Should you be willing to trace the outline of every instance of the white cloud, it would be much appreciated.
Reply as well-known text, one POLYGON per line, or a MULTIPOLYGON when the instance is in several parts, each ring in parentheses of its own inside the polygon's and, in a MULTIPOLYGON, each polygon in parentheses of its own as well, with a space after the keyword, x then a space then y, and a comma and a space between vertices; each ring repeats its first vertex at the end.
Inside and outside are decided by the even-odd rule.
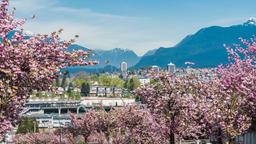
POLYGON ((10 2, 10 6, 12 7, 16 7, 19 13, 20 12, 28 13, 36 11, 50 7, 51 7, 57 4, 57 1, 55 0, 11 0, 10 2))
POLYGON ((80 37, 77 39, 77 43, 92 49, 110 49, 118 47, 123 48, 127 48, 135 51, 137 54, 142 55, 148 50, 162 46, 164 47, 168 47, 172 46, 171 40, 161 38, 161 34, 158 27, 155 27, 147 23, 145 18, 133 17, 121 16, 112 14, 95 12, 87 8, 77 9, 72 8, 68 7, 63 7, 59 6, 57 0, 12 0, 12 6, 15 6, 19 12, 26 16, 31 16, 26 14, 37 13, 37 19, 26 23, 24 28, 29 31, 36 33, 49 33, 58 29, 63 28, 64 32, 62 36, 63 39, 68 39, 73 38, 77 33, 80 37))
POLYGON ((74 16, 85 17, 91 16, 92 17, 109 18, 126 19, 131 18, 133 17, 122 16, 116 15, 105 13, 101 13, 95 12, 87 8, 78 9, 67 7, 56 7, 52 9, 52 10, 56 12, 67 13, 74 15, 74 16))

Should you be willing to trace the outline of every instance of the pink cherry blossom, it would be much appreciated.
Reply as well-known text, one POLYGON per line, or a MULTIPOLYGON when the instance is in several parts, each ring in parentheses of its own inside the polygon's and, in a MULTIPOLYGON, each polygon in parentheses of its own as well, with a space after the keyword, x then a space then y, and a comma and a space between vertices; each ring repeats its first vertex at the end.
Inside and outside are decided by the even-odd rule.
POLYGON ((47 90, 51 85, 58 71, 65 67, 73 65, 91 65, 96 62, 87 61, 91 52, 81 51, 75 51, 69 52, 67 48, 74 40, 64 41, 59 38, 62 30, 54 32, 49 35, 42 35, 32 36, 29 38, 24 36, 23 29, 21 28, 25 21, 14 18, 14 12, 8 11, 9 0, 2 0, 0 7, 0 42, 1 40, 0 49, 0 142, 3 137, 3 134, 10 130, 12 126, 17 124, 20 114, 27 99, 33 90, 47 90))
POLYGON ((163 133, 164 133, 160 127, 160 125, 156 122, 154 118, 147 109, 141 109, 138 107, 131 106, 127 107, 113 109, 109 112, 105 112, 104 110, 94 111, 96 110, 90 111, 80 118, 76 116, 72 116, 74 127, 69 130, 76 136, 81 134, 84 138, 84 142, 99 143, 112 143, 116 144, 135 143, 167 143, 166 138, 163 133))

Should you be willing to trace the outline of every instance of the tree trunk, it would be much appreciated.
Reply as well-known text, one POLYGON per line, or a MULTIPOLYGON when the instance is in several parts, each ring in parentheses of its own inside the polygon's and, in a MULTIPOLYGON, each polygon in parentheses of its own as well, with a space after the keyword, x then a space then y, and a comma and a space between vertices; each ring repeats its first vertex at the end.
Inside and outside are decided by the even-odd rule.
POLYGON ((169 137, 169 144, 175 144, 175 136, 173 132, 170 132, 169 137))
POLYGON ((218 137, 217 142, 217 144, 223 144, 222 138, 220 137, 218 137))
POLYGON ((235 144, 235 138, 230 138, 228 142, 228 144, 235 144))
POLYGON ((85 144, 86 144, 88 140, 88 136, 87 135, 83 135, 84 140, 85 144))
POLYGON ((223 144, 222 137, 221 127, 220 129, 219 127, 218 132, 217 144, 223 144))

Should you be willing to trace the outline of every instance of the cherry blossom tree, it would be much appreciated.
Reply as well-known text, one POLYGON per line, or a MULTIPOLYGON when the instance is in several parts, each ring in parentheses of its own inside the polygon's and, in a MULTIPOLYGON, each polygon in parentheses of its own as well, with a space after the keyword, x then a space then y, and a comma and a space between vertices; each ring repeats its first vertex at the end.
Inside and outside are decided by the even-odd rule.
POLYGON ((242 40, 243 46, 237 45, 233 48, 227 47, 227 51, 229 55, 230 64, 219 66, 217 70, 213 73, 214 75, 209 78, 200 71, 201 75, 188 74, 185 76, 179 77, 171 76, 167 74, 163 74, 157 75, 155 84, 140 88, 136 93, 142 97, 142 103, 146 104, 156 118, 159 119, 159 122, 166 126, 169 130, 170 143, 174 143, 174 135, 179 138, 191 138, 208 137, 216 138, 220 144, 225 140, 229 140, 245 132, 250 126, 255 114, 256 74, 256 47, 255 38, 250 41, 242 40))
POLYGON ((210 98, 208 97, 212 91, 207 86, 212 82, 208 80, 203 80, 204 76, 187 75, 182 77, 177 77, 163 73, 155 77, 156 84, 146 86, 139 89, 135 93, 142 97, 142 103, 146 105, 154 116, 162 126, 165 130, 167 127, 168 131, 169 143, 175 143, 175 136, 177 139, 188 138, 201 138, 208 135, 206 129, 208 126, 207 119, 205 119, 205 115, 210 112, 210 98))
POLYGON ((72 134, 68 133, 63 134, 60 139, 60 135, 58 135, 54 133, 30 133, 26 134, 20 134, 15 136, 14 142, 17 144, 75 144, 76 142, 72 134))
POLYGON ((219 116, 214 120, 219 123, 219 129, 224 137, 228 139, 233 139, 234 137, 243 133, 249 128, 256 112, 256 104, 255 106, 256 98, 256 48, 255 37, 249 41, 241 39, 243 45, 236 45, 233 47, 227 47, 227 51, 229 55, 230 64, 226 65, 222 65, 218 68, 217 72, 219 84, 216 94, 218 101, 215 110, 219 112, 219 116))
POLYGON ((52 144, 57 141, 58 141, 58 137, 54 135, 53 136, 50 134, 34 133, 30 133, 28 134, 20 135, 16 135, 15 140, 14 138, 15 143, 20 144, 33 144, 46 143, 44 144, 48 143, 52 144))
POLYGON ((134 143, 166 143, 166 139, 163 134, 164 132, 162 128, 159 128, 160 126, 155 120, 152 116, 148 110, 132 106, 127 107, 112 109, 110 112, 106 112, 103 110, 96 111, 94 110, 87 113, 81 118, 76 116, 72 116, 74 127, 70 131, 76 136, 81 134, 84 138, 84 142, 105 143, 123 144, 134 143))
POLYGON ((67 47, 75 40, 63 41, 60 38, 61 30, 54 32, 49 35, 45 35, 25 36, 22 27, 25 22, 25 20, 14 18, 14 11, 8 11, 9 0, 2 0, 0 7, 0 83, 0 142, 2 139, 4 134, 14 125, 18 122, 20 113, 22 112, 24 104, 33 90, 48 90, 58 71, 62 68, 73 65, 90 65, 95 63, 87 60, 90 54, 90 51, 76 51, 68 52, 67 47))

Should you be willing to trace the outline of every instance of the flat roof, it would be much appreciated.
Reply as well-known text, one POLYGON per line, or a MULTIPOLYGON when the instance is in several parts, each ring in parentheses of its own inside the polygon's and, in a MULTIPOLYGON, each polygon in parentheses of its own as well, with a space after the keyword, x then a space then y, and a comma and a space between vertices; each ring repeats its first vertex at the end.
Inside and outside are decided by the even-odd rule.
POLYGON ((35 100, 30 100, 25 103, 27 104, 46 104, 59 103, 72 104, 76 103, 80 103, 82 101, 78 100, 80 101, 77 100, 73 101, 74 100, 69 101, 71 100, 57 100, 51 101, 39 100, 33 101, 35 100))

